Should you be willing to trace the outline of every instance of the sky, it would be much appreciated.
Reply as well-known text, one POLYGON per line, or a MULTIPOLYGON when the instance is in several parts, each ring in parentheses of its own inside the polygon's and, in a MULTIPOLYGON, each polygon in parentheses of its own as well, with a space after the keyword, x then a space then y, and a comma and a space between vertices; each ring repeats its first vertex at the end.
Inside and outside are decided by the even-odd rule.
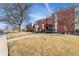
MULTIPOLYGON (((77 4, 71 3, 32 3, 32 5, 29 12, 29 19, 27 20, 31 21, 29 23, 31 22, 32 23, 36 21, 37 20, 44 19, 42 18, 47 18, 47 17, 52 15, 54 12, 64 8, 66 8, 77 4)), ((0 28, 4 28, 6 25, 0 22, 0 28)), ((27 23, 25 19, 22 25, 22 27, 26 25, 27 23)), ((3 15, 3 14, 0 8, 0 17, 4 16, 3 15)))

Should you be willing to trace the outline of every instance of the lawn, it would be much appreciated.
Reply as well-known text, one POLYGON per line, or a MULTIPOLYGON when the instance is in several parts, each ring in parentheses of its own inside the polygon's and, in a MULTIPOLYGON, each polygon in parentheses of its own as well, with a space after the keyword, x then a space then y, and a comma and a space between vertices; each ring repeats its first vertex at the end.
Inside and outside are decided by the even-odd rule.
POLYGON ((8 33, 6 34, 8 39, 19 37, 26 36, 27 35, 34 34, 30 32, 10 32, 12 33, 8 33))
POLYGON ((46 34, 42 34, 44 35, 40 34, 35 37, 30 37, 22 40, 11 42, 9 44, 9 51, 10 55, 15 56, 19 56, 17 55, 22 56, 41 56, 39 55, 44 56, 70 56, 75 55, 73 56, 78 55, 79 57, 79 36, 69 35, 62 35, 58 34, 60 35, 56 35, 48 34, 50 35, 46 34), (10 44, 11 43, 13 44, 10 44))

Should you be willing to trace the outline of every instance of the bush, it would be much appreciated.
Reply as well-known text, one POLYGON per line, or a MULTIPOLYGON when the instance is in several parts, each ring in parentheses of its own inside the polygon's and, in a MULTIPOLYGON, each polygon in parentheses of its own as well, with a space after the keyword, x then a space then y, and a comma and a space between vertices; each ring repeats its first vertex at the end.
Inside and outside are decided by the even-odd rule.
POLYGON ((79 30, 75 30, 75 31, 79 33, 79 30))

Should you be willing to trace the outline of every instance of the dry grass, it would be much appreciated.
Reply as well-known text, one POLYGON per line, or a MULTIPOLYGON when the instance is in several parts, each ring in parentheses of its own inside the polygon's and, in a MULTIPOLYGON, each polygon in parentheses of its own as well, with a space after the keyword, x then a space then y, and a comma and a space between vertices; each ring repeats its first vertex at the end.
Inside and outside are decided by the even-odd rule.
POLYGON ((32 34, 31 32, 10 32, 12 33, 7 33, 7 38, 9 39, 13 38, 20 37, 32 34))
POLYGON ((27 55, 26 56, 30 55, 29 56, 35 55, 34 56, 38 55, 36 56, 40 55, 45 56, 43 55, 48 56, 60 56, 67 55, 65 56, 70 55, 68 56, 72 55, 76 56, 74 55, 79 55, 79 36, 67 35, 54 35, 50 34, 52 35, 38 35, 35 37, 31 37, 26 39, 13 42, 10 42, 14 44, 11 44, 9 42, 9 49, 10 55, 17 55, 21 56, 19 55, 23 56, 27 55))

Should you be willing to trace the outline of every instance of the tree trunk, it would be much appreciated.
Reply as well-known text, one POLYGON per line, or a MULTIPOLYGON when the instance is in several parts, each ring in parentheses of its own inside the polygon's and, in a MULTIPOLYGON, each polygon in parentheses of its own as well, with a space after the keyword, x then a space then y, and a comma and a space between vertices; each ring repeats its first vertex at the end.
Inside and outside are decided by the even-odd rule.
POLYGON ((19 32, 21 32, 22 31, 20 26, 19 28, 19 32))
POLYGON ((19 26, 18 31, 21 32, 22 31, 21 28, 21 24, 19 24, 19 26))
POLYGON ((24 17, 20 16, 20 17, 19 21, 20 19, 19 25, 19 32, 23 31, 21 30, 22 18, 24 17))

